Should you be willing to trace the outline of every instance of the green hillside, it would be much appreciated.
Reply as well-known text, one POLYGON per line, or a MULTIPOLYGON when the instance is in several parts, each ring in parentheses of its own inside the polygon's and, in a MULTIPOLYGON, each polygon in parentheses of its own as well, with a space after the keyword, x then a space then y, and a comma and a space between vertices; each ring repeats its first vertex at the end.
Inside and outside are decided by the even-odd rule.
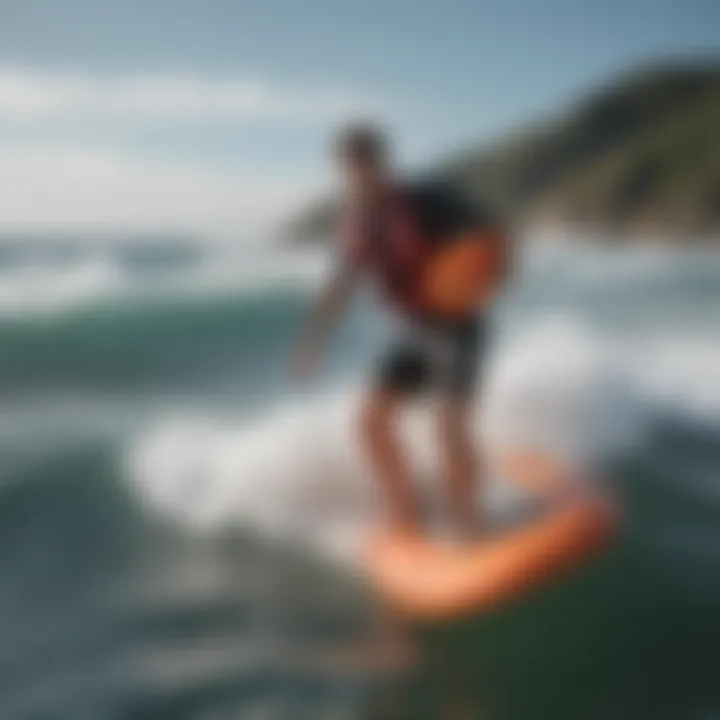
MULTIPOLYGON (((472 197, 490 204, 513 224, 528 227, 555 227, 604 230, 625 236, 659 234, 680 237, 720 235, 720 58, 691 63, 656 65, 615 80, 556 117, 486 147, 466 148, 434 169, 436 173, 456 184, 472 197)), ((334 203, 324 199, 292 221, 290 228, 293 238, 308 241, 326 236, 332 226, 334 203)))

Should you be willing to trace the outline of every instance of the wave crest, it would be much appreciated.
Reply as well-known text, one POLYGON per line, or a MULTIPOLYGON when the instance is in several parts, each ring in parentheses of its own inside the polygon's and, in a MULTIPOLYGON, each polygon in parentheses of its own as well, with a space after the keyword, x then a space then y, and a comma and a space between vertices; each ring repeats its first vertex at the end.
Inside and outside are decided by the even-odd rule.
MULTIPOLYGON (((379 502, 353 427, 359 396, 357 390, 344 390, 322 399, 300 400, 248 425, 207 419, 175 418, 159 424, 133 446, 128 456, 128 475, 147 508, 171 520, 200 531, 216 531, 243 524, 266 536, 304 542, 332 556, 354 557, 371 526, 378 518, 379 502)), ((636 386, 609 350, 571 325, 560 323, 540 330, 513 343, 500 352, 490 371, 485 399, 475 407, 474 428, 478 441, 484 440, 492 451, 510 446, 541 449, 586 464, 638 442, 648 417, 636 386)), ((424 493, 438 493, 439 466, 428 406, 420 406, 409 413, 402 429, 412 451, 415 473, 424 493)), ((492 506, 498 508, 510 499, 501 484, 492 491, 492 506)))

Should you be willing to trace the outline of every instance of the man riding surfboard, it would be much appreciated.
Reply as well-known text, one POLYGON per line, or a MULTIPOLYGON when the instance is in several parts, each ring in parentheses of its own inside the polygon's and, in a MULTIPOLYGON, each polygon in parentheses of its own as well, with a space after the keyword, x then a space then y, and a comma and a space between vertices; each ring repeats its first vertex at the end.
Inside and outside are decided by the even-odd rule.
POLYGON ((294 356, 295 371, 305 377, 314 373, 327 338, 344 313, 360 278, 369 276, 393 313, 402 319, 404 329, 379 358, 360 410, 359 427, 363 446, 384 493, 392 524, 414 533, 421 529, 420 498, 414 487, 409 464, 396 432, 398 420, 408 401, 422 392, 433 391, 437 396, 436 424, 451 517, 457 533, 469 537, 476 531, 475 485, 478 477, 479 453, 472 440, 469 412, 488 342, 488 306, 506 269, 504 262, 488 264, 487 258, 497 256, 498 238, 502 238, 494 221, 450 187, 436 182, 408 182, 395 177, 383 133, 370 125, 352 125, 339 135, 334 149, 344 181, 345 193, 339 239, 341 243, 340 261, 315 302, 294 356), (448 257, 447 251, 456 247, 461 250, 448 257))

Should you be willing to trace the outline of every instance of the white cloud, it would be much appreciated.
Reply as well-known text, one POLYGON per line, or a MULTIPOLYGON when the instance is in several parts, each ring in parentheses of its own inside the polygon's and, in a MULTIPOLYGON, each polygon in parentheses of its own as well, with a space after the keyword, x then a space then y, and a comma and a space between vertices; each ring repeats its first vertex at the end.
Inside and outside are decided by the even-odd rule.
POLYGON ((127 122, 172 121, 246 121, 250 120, 297 121, 334 121, 356 113, 373 113, 377 107, 372 99, 345 87, 284 84, 249 78, 213 79, 190 75, 168 75, 108 76, 50 73, 0 65, 0 121, 12 122, 102 119, 127 122))
MULTIPOLYGON (((113 147, 113 132, 107 134, 108 145, 104 145, 103 133, 118 124, 138 130, 155 123, 157 127, 186 123, 199 133, 214 131, 203 124, 257 122, 261 123, 312 124, 319 129, 357 113, 375 113, 372 100, 348 87, 278 83, 244 77, 219 78, 174 74, 105 75, 68 73, 0 65, 0 231, 21 228, 57 230, 181 230, 246 229, 280 220, 306 197, 317 183, 295 173, 291 166, 284 172, 246 166, 220 166, 184 158, 184 147, 174 147, 174 159, 158 160, 142 152, 139 145, 135 151, 113 147), (78 147, 75 139, 89 123, 96 147, 78 147)), ((272 156, 272 146, 265 155, 272 156)))
POLYGON ((36 144, 20 145, 7 143, 0 146, 0 230, 18 229, 73 230, 196 230, 253 229, 282 219, 291 208, 310 194, 310 185, 305 178, 282 176, 255 171, 234 171, 180 161, 156 161, 115 151, 71 147, 59 144, 36 144))

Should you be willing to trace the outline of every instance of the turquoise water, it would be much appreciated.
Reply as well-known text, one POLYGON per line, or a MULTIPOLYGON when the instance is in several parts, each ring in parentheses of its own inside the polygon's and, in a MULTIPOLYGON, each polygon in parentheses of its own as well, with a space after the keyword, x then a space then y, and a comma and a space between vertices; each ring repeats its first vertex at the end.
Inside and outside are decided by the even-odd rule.
MULTIPOLYGON (((344 664, 333 659, 362 647, 376 616, 371 597, 353 576, 355 554, 375 515, 369 484, 352 441, 352 411, 368 363, 388 330, 369 302, 361 302, 333 348, 326 375, 316 388, 299 391, 287 380, 285 358, 324 260, 218 247, 121 245, 106 248, 48 241, 21 251, 8 243, 0 258, 0 452, 0 571, 0 718, 16 719, 304 718, 437 717, 461 698, 475 717, 520 720, 702 720, 720 716, 719 650, 720 630, 720 380, 720 258, 710 252, 547 248, 530 254, 523 275, 497 312, 495 345, 485 381, 492 426, 505 438, 533 436, 590 460, 622 500, 627 522, 620 542, 601 561, 512 607, 468 623, 415 629, 427 662, 416 675, 398 683, 370 662, 344 664)), ((421 416, 409 431, 412 441, 426 433, 421 416)))

